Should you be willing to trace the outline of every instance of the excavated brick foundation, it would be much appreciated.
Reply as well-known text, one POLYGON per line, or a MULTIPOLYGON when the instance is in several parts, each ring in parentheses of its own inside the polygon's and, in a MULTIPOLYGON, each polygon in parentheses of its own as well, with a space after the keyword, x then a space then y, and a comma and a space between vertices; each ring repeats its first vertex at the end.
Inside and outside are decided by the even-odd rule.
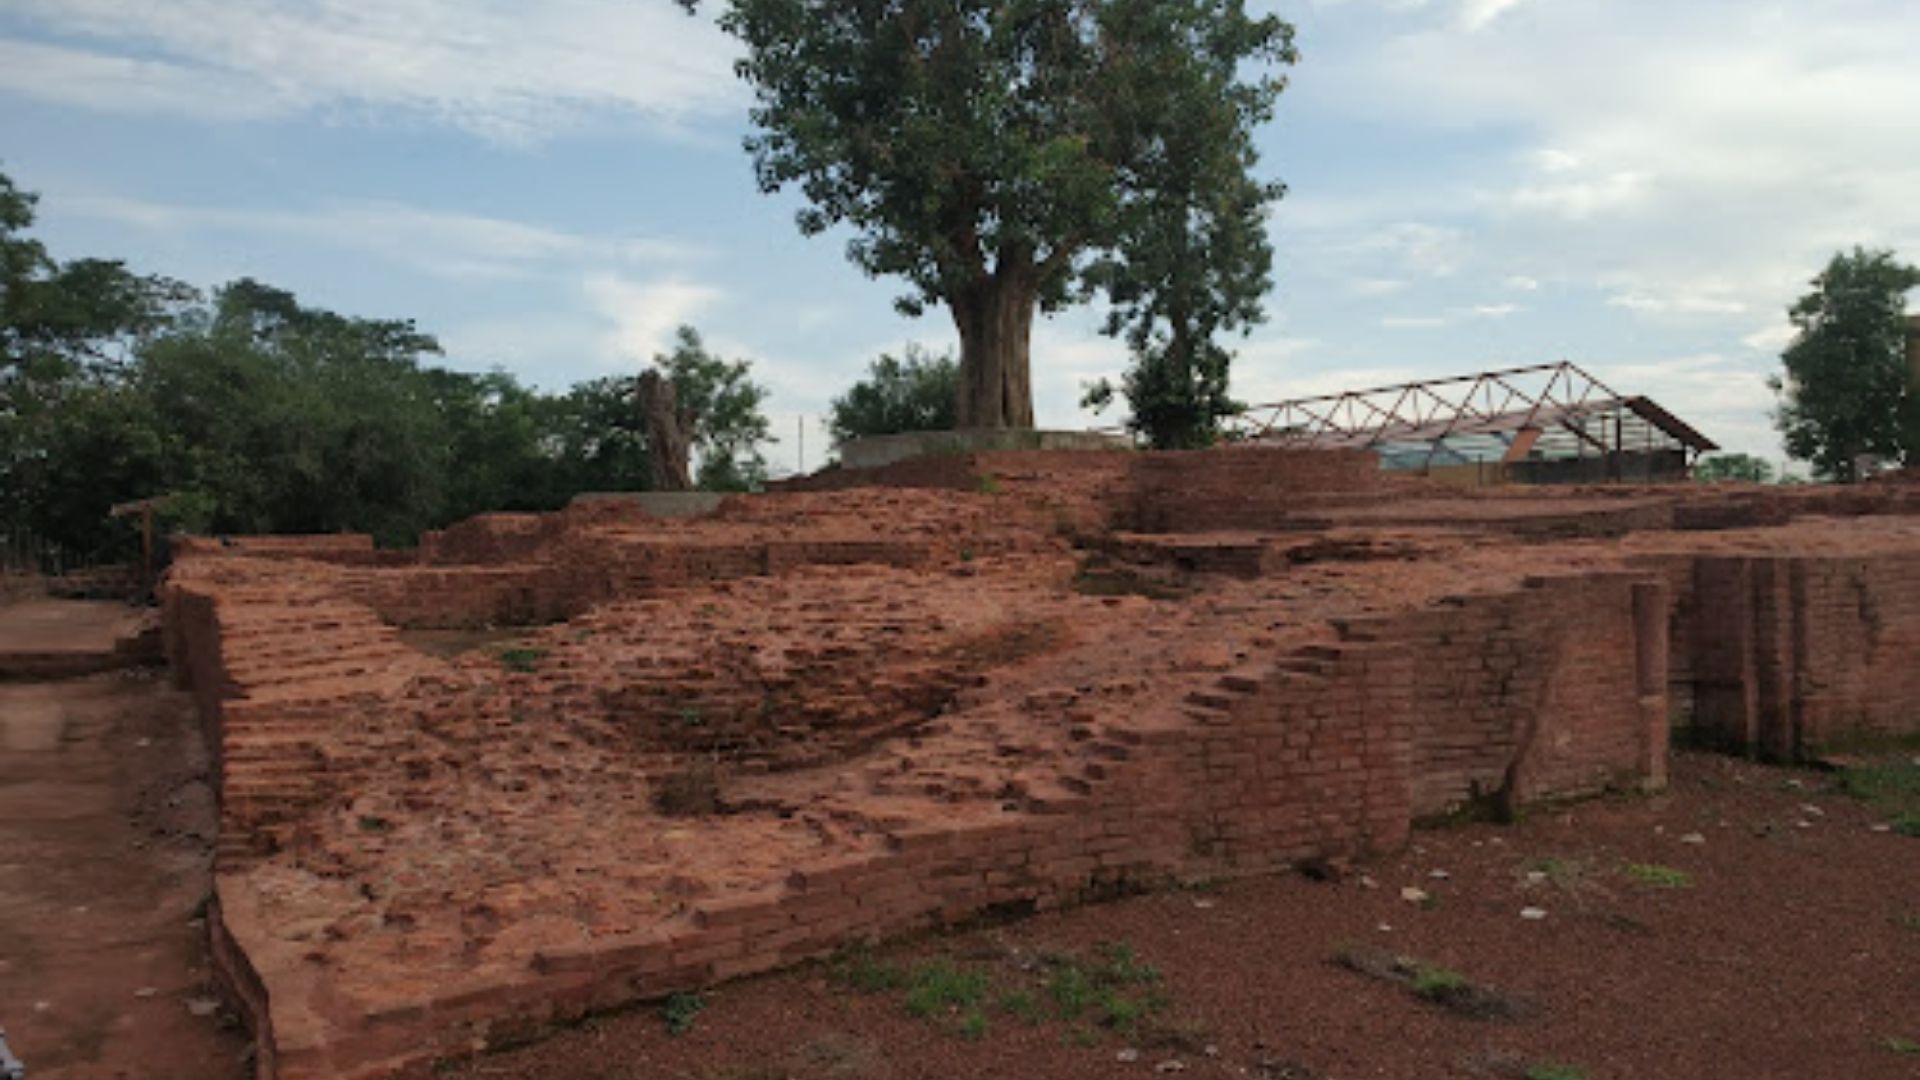
POLYGON ((378 552, 362 538, 249 538, 184 543, 163 592, 167 646, 178 677, 195 689, 219 763, 222 819, 211 925, 216 963, 256 1034, 261 1078, 368 1078, 426 1073, 436 1061, 522 1040, 585 1014, 823 955, 859 940, 996 913, 1044 908, 1174 881, 1248 874, 1396 849, 1419 819, 1664 784, 1670 731, 1784 759, 1920 727, 1920 494, 1899 484, 1852 490, 1656 489, 1456 495, 1384 478, 1365 455, 1236 450, 1170 455, 1006 453, 918 462, 728 502, 713 519, 654 522, 620 501, 586 502, 560 515, 489 515, 428 537, 417 552, 378 552), (427 631, 481 643, 466 652, 416 647, 427 631))

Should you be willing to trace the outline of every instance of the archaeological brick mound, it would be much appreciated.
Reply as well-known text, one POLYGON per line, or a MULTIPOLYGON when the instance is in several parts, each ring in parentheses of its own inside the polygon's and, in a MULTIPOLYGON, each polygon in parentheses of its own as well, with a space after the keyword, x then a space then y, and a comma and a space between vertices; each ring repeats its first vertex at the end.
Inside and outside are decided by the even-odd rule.
POLYGON ((1238 449, 1185 454, 991 452, 834 475, 732 500, 701 520, 653 520, 624 499, 587 500, 557 515, 483 515, 396 553, 354 537, 196 539, 185 542, 163 590, 166 642, 176 676, 194 689, 218 761, 221 819, 211 930, 219 974, 256 1034, 262 1078, 403 1076, 603 1010, 826 954, 851 942, 1001 911, 1044 908, 1187 879, 1243 875, 1397 849, 1418 820, 1663 784, 1671 733, 1783 758, 1920 729, 1920 521, 1908 485, 1795 492, 1643 488, 1475 496, 1382 476, 1369 455, 1238 449))

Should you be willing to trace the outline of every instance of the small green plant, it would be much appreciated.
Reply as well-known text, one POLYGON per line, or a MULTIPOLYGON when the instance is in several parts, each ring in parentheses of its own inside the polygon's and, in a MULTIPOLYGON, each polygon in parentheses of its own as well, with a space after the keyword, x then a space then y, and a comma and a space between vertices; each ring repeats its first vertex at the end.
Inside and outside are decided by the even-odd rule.
POLYGON ((1630 864, 1625 871, 1629 878, 1639 883, 1662 888, 1681 889, 1692 887, 1693 882, 1692 876, 1685 871, 1657 864, 1630 864))
POLYGON ((959 549, 958 554, 959 559, 964 563, 970 563, 976 558, 972 548, 963 546, 959 549))
POLYGON ((984 1013, 977 1009, 972 1009, 965 1013, 955 1028, 955 1034, 968 1041, 978 1041, 984 1037, 988 1028, 988 1020, 984 1013))
POLYGON ((1564 1064, 1542 1064, 1529 1067, 1525 1073, 1525 1080, 1586 1080, 1586 1072, 1577 1066, 1564 1064))
POLYGON ((677 1036, 691 1030, 697 1017, 707 1004, 705 998, 697 993, 678 991, 668 995, 662 1004, 662 1014, 669 1034, 677 1036))
POLYGON ((1045 991, 1059 1017, 1069 1020, 1077 1019, 1095 1004, 1098 992, 1087 973, 1077 964, 1063 963, 1050 972, 1045 981, 1045 991))
POLYGON ((861 945, 841 951, 829 964, 830 977, 836 982, 863 993, 877 993, 904 987, 907 983, 907 973, 897 965, 885 964, 876 959, 869 947, 861 945))
POLYGON ((1040 1003, 1032 992, 1025 990, 1004 991, 995 1003, 1004 1012, 1028 1024, 1038 1023, 1042 1017, 1040 1003))
POLYGON ((984 972, 959 967, 944 959, 925 962, 910 972, 904 1004, 908 1012, 917 1017, 926 1018, 957 1010, 974 1008, 986 998, 990 982, 984 972))
POLYGON ((378 833, 386 833, 391 830, 392 824, 388 819, 378 816, 364 815, 359 817, 358 822, 359 827, 363 832, 378 833))
POLYGON ((1001 490, 998 480, 990 474, 983 473, 978 476, 977 487, 978 493, 990 495, 998 494, 1001 490))
POLYGON ((1416 995, 1431 1000, 1440 1000, 1468 986, 1469 982, 1466 976, 1456 971, 1439 966, 1421 965, 1414 970, 1410 987, 1416 995))
POLYGON ((1838 786, 1841 791, 1867 804, 1890 820, 1894 831, 1904 836, 1920 837, 1920 758, 1904 755, 1845 769, 1840 773, 1838 786))
POLYGON ((683 727, 696 728, 704 726, 704 719, 699 707, 688 705, 680 708, 676 714, 679 722, 683 727))
POLYGON ((1898 1036, 1889 1036, 1884 1041, 1884 1046, 1893 1053, 1904 1056, 1920 1056, 1920 1042, 1898 1036))
POLYGON ((512 647, 502 650, 498 655, 500 662, 510 670, 522 673, 530 673, 535 671, 539 660, 545 657, 547 650, 530 647, 512 647))

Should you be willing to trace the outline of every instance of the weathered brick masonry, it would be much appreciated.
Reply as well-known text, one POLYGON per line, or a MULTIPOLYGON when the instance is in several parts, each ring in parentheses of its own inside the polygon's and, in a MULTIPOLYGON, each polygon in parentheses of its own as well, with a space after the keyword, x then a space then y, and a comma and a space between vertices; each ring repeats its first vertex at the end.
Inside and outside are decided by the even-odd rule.
POLYGON ((408 564, 369 565, 357 543, 189 547, 163 594, 174 670, 195 688, 221 765, 222 823, 213 926, 216 962, 256 1031, 263 1078, 386 1077, 525 1036, 584 1013, 826 954, 850 941, 954 921, 990 908, 1048 907, 1137 885, 1272 871, 1307 858, 1349 859, 1402 846, 1414 821, 1480 800, 1516 804, 1664 784, 1670 717, 1754 749, 1796 754, 1840 738, 1920 731, 1920 533, 1904 518, 1864 518, 1843 550, 1819 522, 1727 533, 1660 532, 1689 512, 1706 528, 1754 524, 1754 511, 1705 511, 1694 497, 1637 496, 1628 522, 1654 522, 1653 540, 1611 541, 1592 500, 1476 503, 1393 509, 1412 531, 1300 538, 1347 482, 1367 489, 1355 457, 1237 453, 1096 460, 1050 473, 1044 454, 969 459, 965 472, 998 477, 994 491, 813 493, 744 500, 705 524, 646 523, 625 514, 490 518, 442 533, 408 564), (1147 562, 1172 549, 1183 601, 1080 594, 1073 541, 1147 562), (397 628, 562 621, 527 631, 520 670, 482 652, 446 661, 408 648, 397 628), (674 774, 715 765, 718 813, 664 817, 654 799, 674 774), (1179 539, 1087 537, 1099 523, 1181 529, 1179 539), (1219 476, 1263 490, 1225 500, 1219 476), (1559 548, 1517 541, 1521 535, 1570 537, 1559 548))

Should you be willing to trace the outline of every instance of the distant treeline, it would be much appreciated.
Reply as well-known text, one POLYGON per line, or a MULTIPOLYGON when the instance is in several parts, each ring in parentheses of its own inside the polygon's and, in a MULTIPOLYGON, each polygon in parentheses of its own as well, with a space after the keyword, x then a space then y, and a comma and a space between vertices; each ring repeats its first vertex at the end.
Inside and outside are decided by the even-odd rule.
MULTIPOLYGON (((421 532, 482 511, 556 509, 580 491, 643 490, 649 479, 647 451, 628 376, 592 380, 555 394, 537 393, 505 373, 469 374, 432 366, 440 345, 407 320, 366 320, 303 306, 288 292, 244 278, 206 294, 172 279, 135 274, 117 260, 58 261, 28 235, 35 200, 0 173, 0 538, 19 551, 25 541, 75 563, 123 557, 136 542, 132 527, 107 521, 115 503, 166 495, 163 525, 198 532, 371 532, 382 544, 410 544, 421 532)), ((765 390, 751 382, 747 365, 710 355, 692 328, 682 328, 673 352, 656 358, 696 417, 697 482, 708 489, 745 490, 764 480, 765 390)))

